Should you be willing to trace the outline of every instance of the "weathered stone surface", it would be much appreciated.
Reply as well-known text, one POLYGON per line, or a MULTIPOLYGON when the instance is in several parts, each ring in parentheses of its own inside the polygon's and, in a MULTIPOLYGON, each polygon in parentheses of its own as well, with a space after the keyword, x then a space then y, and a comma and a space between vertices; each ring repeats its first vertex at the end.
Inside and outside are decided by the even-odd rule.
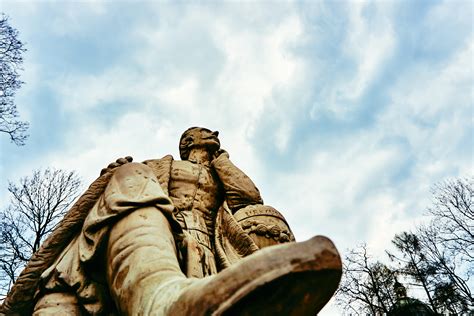
POLYGON ((9 315, 196 315, 314 315, 325 305, 336 289, 341 275, 341 262, 338 252, 330 240, 321 235, 297 244, 284 216, 272 207, 264 205, 259 191, 250 178, 230 161, 228 153, 221 148, 217 133, 204 128, 191 128, 184 132, 180 142, 180 162, 170 156, 133 164, 130 157, 119 159, 103 170, 101 175, 78 201, 25 269, 2 306, 0 312, 9 315))
POLYGON ((234 216, 244 230, 255 242, 259 248, 262 248, 292 241, 296 241, 290 228, 283 215, 271 206, 256 204, 253 205, 250 205, 237 211, 234 216))

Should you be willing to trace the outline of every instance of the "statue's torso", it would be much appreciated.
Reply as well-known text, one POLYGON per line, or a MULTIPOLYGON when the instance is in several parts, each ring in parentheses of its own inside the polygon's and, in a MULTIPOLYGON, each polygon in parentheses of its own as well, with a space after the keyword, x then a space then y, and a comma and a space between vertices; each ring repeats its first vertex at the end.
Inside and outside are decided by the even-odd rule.
POLYGON ((171 176, 168 188, 169 192, 169 196, 175 207, 175 215, 182 228, 187 231, 197 239, 200 244, 207 247, 212 251, 211 240, 215 217, 218 209, 222 203, 223 199, 222 189, 217 176, 215 172, 209 167, 187 161, 173 161, 171 168, 171 176))

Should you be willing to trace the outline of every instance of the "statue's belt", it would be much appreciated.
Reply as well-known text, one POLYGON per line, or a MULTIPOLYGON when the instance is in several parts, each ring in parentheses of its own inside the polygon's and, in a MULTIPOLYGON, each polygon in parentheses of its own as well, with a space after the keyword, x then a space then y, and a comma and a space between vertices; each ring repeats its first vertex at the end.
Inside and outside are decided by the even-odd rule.
POLYGON ((195 238, 197 242, 201 245, 206 247, 207 248, 212 251, 212 244, 211 242, 212 238, 209 233, 199 228, 190 228, 188 226, 185 230, 194 238, 195 238))

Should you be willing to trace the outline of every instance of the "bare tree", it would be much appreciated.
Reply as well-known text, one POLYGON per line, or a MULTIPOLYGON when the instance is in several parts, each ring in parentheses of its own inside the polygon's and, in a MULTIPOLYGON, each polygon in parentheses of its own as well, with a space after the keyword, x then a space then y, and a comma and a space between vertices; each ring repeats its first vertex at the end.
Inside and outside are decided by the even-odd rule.
POLYGON ((473 206, 474 194, 474 178, 472 177, 445 181, 435 186, 433 192, 434 200, 433 207, 428 209, 428 213, 434 217, 434 219, 431 225, 438 231, 439 240, 448 251, 453 255, 458 255, 464 261, 470 263, 470 274, 474 273, 473 269, 474 259, 474 210, 473 206))
POLYGON ((388 266, 378 261, 374 261, 368 253, 367 246, 364 244, 354 249, 345 257, 343 270, 344 272, 340 286, 336 294, 336 302, 347 314, 356 315, 383 315, 389 312, 390 307, 395 303, 395 295, 393 288, 395 281, 395 274, 388 266))
POLYGON ((434 295, 436 301, 444 311, 457 314, 466 313, 474 308, 474 301, 470 279, 474 272, 474 211, 473 207, 474 181, 472 177, 445 181, 435 186, 433 192, 434 202, 432 207, 428 209, 428 214, 433 216, 433 220, 427 225, 419 227, 417 234, 425 255, 425 260, 431 265, 436 267, 438 271, 436 274, 437 284, 434 295))
POLYGON ((1 229, 0 264, 0 295, 5 295, 15 280, 22 267, 27 263, 33 253, 37 251, 45 238, 53 229, 55 225, 65 213, 78 194, 80 181, 75 172, 68 172, 61 170, 46 169, 45 171, 35 170, 32 176, 20 179, 19 184, 9 183, 8 189, 12 196, 10 205, 1 213, 0 222, 1 229))
POLYGON ((472 269, 471 263, 466 263, 462 260, 461 253, 453 253, 450 249, 445 247, 442 241, 443 237, 438 230, 433 224, 420 227, 417 234, 424 253, 424 260, 428 266, 436 267, 436 272, 433 276, 434 278, 433 299, 439 311, 460 315, 467 313, 474 307, 474 302, 469 284, 470 275, 464 268, 472 269))
POLYGON ((22 54, 26 51, 23 44, 18 38, 18 31, 8 24, 8 17, 3 14, 0 17, 0 131, 9 135, 11 141, 17 145, 23 145, 28 136, 26 133, 29 123, 18 120, 19 116, 14 100, 14 96, 17 90, 24 83, 19 80, 19 71, 23 62, 22 54))

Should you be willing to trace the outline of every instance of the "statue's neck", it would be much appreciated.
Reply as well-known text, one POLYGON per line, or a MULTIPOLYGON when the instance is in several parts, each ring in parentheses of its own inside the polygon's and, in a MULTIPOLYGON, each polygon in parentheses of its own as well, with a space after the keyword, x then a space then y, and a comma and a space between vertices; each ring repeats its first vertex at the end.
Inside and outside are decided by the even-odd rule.
POLYGON ((195 163, 200 164, 207 166, 210 166, 211 158, 211 156, 209 152, 204 148, 192 148, 190 152, 189 156, 187 160, 195 163))

